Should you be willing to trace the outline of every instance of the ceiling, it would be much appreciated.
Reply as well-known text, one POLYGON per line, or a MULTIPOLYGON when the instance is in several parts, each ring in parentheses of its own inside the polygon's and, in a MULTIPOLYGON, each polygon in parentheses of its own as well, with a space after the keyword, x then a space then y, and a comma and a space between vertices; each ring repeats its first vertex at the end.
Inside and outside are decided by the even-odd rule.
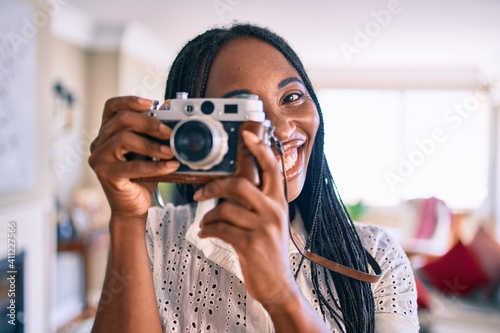
POLYGON ((177 0, 148 0, 134 1, 112 0, 68 0, 68 4, 88 16, 94 24, 117 25, 133 22, 141 24, 155 35, 174 53, 188 40, 209 27, 228 24, 235 20, 248 21, 267 26, 287 39, 298 52, 307 67, 312 69, 331 68, 341 69, 386 68, 477 68, 488 71, 500 72, 500 0, 444 0, 439 2, 430 0, 372 0, 368 1, 314 0, 305 1, 293 0, 177 0), (372 34, 367 40, 359 36, 364 33, 372 34))

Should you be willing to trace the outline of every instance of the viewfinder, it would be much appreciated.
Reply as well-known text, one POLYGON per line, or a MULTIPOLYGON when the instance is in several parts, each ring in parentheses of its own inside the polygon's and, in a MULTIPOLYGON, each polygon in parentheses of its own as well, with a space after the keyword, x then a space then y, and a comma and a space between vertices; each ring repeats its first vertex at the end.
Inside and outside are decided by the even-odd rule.
POLYGON ((236 104, 225 104, 224 107, 224 113, 229 114, 237 114, 238 112, 238 105, 236 104))

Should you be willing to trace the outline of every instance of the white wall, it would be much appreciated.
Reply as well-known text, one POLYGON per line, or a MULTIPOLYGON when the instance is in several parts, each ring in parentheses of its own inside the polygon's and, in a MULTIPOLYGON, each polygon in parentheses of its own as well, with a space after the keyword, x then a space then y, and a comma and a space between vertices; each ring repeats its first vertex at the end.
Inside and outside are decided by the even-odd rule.
MULTIPOLYGON (((48 62, 51 42, 49 31, 49 21, 40 20, 35 26, 33 16, 18 18, 26 26, 32 23, 33 29, 21 31, 21 37, 31 42, 36 40, 36 129, 34 133, 36 149, 35 149, 37 169, 36 182, 32 188, 0 195, 0 217, 2 249, 7 249, 4 245, 6 226, 8 222, 15 221, 17 225, 17 252, 26 252, 25 281, 25 332, 29 333, 44 332, 50 332, 48 319, 50 314, 51 300, 51 280, 55 249, 55 230, 48 161, 49 149, 48 149, 50 113, 50 62, 48 62)), ((30 6, 33 10, 34 15, 43 18, 48 18, 47 12, 38 5, 31 5, 26 1, 17 0, 11 6, 30 6)), ((0 258, 4 258, 6 254, 5 250, 1 251, 0 258)), ((5 318, 1 318, 3 326, 5 318)), ((20 133, 24 130, 19 128, 20 133)))
MULTIPOLYGON (((25 252, 25 310, 24 314, 25 322, 25 333, 50 332, 50 325, 47 319, 50 315, 52 284, 51 280, 53 276, 52 271, 55 258, 55 237, 54 232, 55 228, 52 204, 49 199, 31 200, 6 207, 0 207, 0 218, 2 228, 6 230, 7 224, 11 221, 16 222, 17 228, 16 232, 17 238, 17 253, 25 252)), ((2 318, 2 325, 5 324, 5 318, 2 318)), ((1 247, 5 249, 6 245, 1 247)))
POLYGON ((63 128, 50 124, 50 168, 55 197, 64 205, 69 205, 74 190, 80 183, 83 170, 87 163, 85 157, 88 151, 88 144, 82 140, 87 107, 87 55, 85 50, 57 38, 53 38, 51 52, 52 69, 50 75, 52 87, 56 82, 61 83, 66 90, 74 96, 74 105, 72 109, 72 126, 63 128))

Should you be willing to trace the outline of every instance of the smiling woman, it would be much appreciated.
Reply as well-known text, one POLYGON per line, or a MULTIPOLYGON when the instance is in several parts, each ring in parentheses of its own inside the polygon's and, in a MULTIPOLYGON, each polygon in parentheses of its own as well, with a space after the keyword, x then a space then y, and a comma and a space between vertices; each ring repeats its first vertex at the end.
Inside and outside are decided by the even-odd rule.
POLYGON ((285 160, 289 168, 286 173, 289 191, 288 196, 289 200, 294 200, 299 195, 305 180, 308 164, 319 123, 319 116, 316 107, 298 73, 281 52, 270 44, 259 39, 246 37, 231 40, 222 46, 212 62, 207 78, 205 97, 234 96, 235 92, 244 91, 258 96, 263 102, 266 118, 270 120, 275 128, 275 134, 283 143, 285 160), (290 161, 296 162, 290 166, 290 161))
MULTIPOLYGON (((125 272, 135 283, 102 303, 94 327, 94 332, 222 331, 229 332, 417 332, 416 292, 409 262, 399 246, 382 229, 355 224, 351 221, 338 195, 323 152, 324 132, 320 106, 308 77, 297 55, 283 39, 266 29, 244 23, 225 29, 209 30, 190 41, 179 53, 171 68, 165 94, 166 99, 175 98, 177 92, 186 92, 192 97, 211 98, 229 97, 242 92, 257 95, 263 103, 265 115, 275 128, 275 135, 283 144, 285 170, 280 170, 276 152, 258 137, 249 132, 243 132, 244 143, 262 170, 260 188, 244 178, 235 176, 214 180, 199 188, 189 185, 178 185, 185 204, 151 209, 151 193, 157 184, 132 181, 138 177, 174 174, 179 166, 169 147, 158 144, 137 133, 147 134, 160 140, 169 140, 172 131, 157 119, 138 112, 150 110, 153 101, 132 97, 111 98, 105 105, 102 129, 91 147, 90 163, 101 181, 112 210, 110 229, 112 242, 108 272, 125 272), (381 264, 383 275, 372 284, 337 272, 305 259, 289 238, 289 224, 293 237, 306 245, 306 251, 361 273, 369 273, 368 262, 372 256, 381 264), (156 161, 127 160, 122 155, 131 151, 138 154, 159 157, 156 161)), ((104 283, 109 288, 112 281, 109 276, 104 283)))

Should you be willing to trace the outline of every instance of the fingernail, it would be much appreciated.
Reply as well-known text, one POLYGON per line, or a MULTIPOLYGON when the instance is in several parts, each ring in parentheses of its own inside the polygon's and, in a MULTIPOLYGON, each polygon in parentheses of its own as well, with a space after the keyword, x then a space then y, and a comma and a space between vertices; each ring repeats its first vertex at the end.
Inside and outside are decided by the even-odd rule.
POLYGON ((254 133, 247 130, 246 130, 242 132, 243 137, 244 135, 245 140, 247 140, 252 143, 256 144, 260 142, 260 140, 254 133))
POLYGON ((165 145, 160 145, 160 151, 165 154, 171 154, 172 152, 171 148, 169 146, 165 145))
POLYGON ((137 97, 137 102, 141 104, 150 105, 152 106, 154 102, 153 100, 141 97, 137 97))
POLYGON ((165 163, 165 164, 167 168, 172 169, 177 169, 180 165, 181 164, 177 161, 174 160, 170 160, 165 163))

